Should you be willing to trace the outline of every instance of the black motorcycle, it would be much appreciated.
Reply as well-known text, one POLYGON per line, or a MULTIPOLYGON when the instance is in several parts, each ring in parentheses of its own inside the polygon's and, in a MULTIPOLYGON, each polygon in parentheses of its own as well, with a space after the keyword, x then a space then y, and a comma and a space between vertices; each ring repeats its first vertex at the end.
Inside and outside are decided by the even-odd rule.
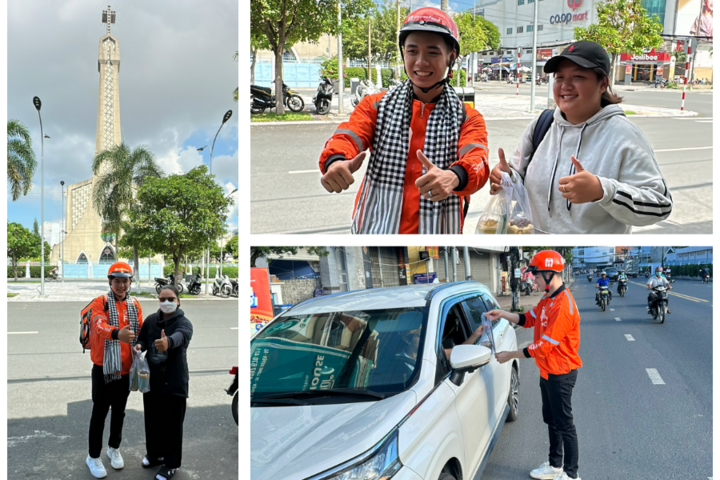
POLYGON ((188 293, 195 295, 199 295, 201 293, 202 281, 202 274, 198 272, 191 279, 188 285, 188 293))
POLYGON ((588 282, 592 282, 593 278, 593 277, 592 273, 588 273, 587 276, 588 282))
POLYGON ((654 88, 658 88, 659 85, 662 89, 666 88, 666 87, 669 82, 669 80, 665 80, 661 78, 658 78, 653 82, 654 88))
POLYGON ((668 306, 668 300, 667 287, 663 286, 657 286, 652 289, 654 294, 654 298, 651 304, 650 309, 650 313, 653 317, 654 320, 660 318, 660 323, 664 323, 667 314, 668 306))
POLYGON ((231 296, 238 298, 238 289, 239 291, 238 284, 238 280, 236 279, 230 279, 230 283, 232 287, 232 289, 231 296))
POLYGON ((606 309, 607 305, 609 305, 609 290, 607 286, 600 286, 599 299, 599 305, 603 311, 607 310, 606 309))
POLYGON ((332 82, 327 77, 323 77, 320 84, 319 84, 315 95, 312 100, 313 103, 316 107, 317 113, 321 115, 325 115, 329 113, 334 93, 334 88, 332 82))
MULTIPOLYGON (((155 290, 159 295, 160 290, 163 286, 170 285, 174 285, 173 273, 169 273, 166 278, 155 277, 155 290)), ((175 285, 179 293, 184 293, 184 286, 179 282, 175 285)))
POLYGON ((621 297, 625 297, 624 296, 627 291, 627 280, 621 278, 618 282, 618 293, 621 297))
POLYGON ((228 395, 233 396, 232 404, 231 408, 233 417, 237 426, 238 422, 238 367, 236 366, 229 371, 230 374, 235 376, 234 380, 231 385, 226 391, 228 395))
MULTIPOLYGON (((252 114, 258 114, 262 113, 267 109, 275 108, 276 104, 276 98, 269 87, 264 87, 257 85, 251 85, 251 100, 252 98, 251 111, 252 114)), ((283 82, 283 104, 293 112, 301 112, 304 108, 304 102, 300 95, 293 91, 283 82)))
POLYGON ((706 274, 704 275, 702 275, 702 281, 703 283, 708 284, 710 279, 710 276, 706 274))

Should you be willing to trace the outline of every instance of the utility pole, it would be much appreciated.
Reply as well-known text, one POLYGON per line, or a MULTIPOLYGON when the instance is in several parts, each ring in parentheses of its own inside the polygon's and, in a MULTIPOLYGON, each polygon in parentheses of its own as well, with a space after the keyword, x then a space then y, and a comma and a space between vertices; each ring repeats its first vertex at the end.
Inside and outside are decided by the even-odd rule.
POLYGON ((341 5, 341 0, 338 0, 338 25, 339 29, 338 34, 338 114, 343 115, 343 91, 344 87, 343 68, 342 43, 342 28, 341 5))
POLYGON ((469 249, 467 246, 463 247, 464 262, 465 272, 465 280, 472 280, 471 268, 470 263, 469 253, 469 249))
POLYGON ((444 252, 445 278, 445 282, 448 283, 449 281, 449 274, 448 255, 448 246, 444 247, 444 252))
POLYGON ((536 80, 535 82, 537 67, 537 39, 538 17, 538 6, 539 0, 534 0, 534 12, 533 35, 532 62, 532 67, 531 92, 530 113, 534 113, 535 107, 535 100, 536 80))
POLYGON ((451 264, 452 262, 452 281, 455 282, 457 281, 456 256, 457 258, 457 247, 452 247, 451 264))
POLYGON ((372 80, 371 57, 371 21, 372 19, 370 14, 368 14, 368 78, 371 82, 372 80))
POLYGON ((515 270, 517 266, 519 259, 519 254, 518 247, 510 247, 510 251, 509 249, 511 263, 510 268, 510 283, 512 295, 511 311, 515 312, 519 310, 518 297, 518 289, 519 279, 515 275, 515 270))

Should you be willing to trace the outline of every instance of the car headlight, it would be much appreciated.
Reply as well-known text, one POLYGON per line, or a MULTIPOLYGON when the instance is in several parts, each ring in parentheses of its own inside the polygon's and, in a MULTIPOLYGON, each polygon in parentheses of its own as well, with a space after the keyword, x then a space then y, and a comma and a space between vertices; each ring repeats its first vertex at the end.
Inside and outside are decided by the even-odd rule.
POLYGON ((401 462, 398 455, 398 432, 396 431, 390 439, 370 458, 365 461, 361 464, 350 468, 342 472, 326 478, 326 480, 386 480, 392 478, 402 466, 401 462))

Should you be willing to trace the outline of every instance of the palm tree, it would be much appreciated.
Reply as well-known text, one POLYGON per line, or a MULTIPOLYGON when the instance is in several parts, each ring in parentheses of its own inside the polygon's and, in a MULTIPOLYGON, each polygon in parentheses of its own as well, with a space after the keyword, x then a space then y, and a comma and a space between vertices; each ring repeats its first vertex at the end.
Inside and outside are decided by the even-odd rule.
POLYGON ((27 195, 32 185, 32 181, 37 165, 29 131, 23 124, 16 120, 8 120, 7 125, 7 175, 13 202, 19 199, 21 195, 27 195))
MULTIPOLYGON (((238 87, 237 86, 234 92, 234 99, 237 103, 239 92, 238 87)), ((239 52, 240 51, 236 51, 233 57, 233 58, 236 62, 238 60, 239 52)))
MULTIPOLYGON (((93 173, 97 178, 92 194, 96 212, 102 217, 105 231, 109 230, 115 233, 116 243, 121 231, 121 224, 126 218, 126 213, 135 203, 137 190, 143 185, 148 178, 163 176, 163 172, 156 162, 153 154, 143 145, 132 150, 124 143, 100 153, 94 158, 92 167, 93 173)), ((134 271, 138 272, 139 262, 137 246, 133 245, 133 251, 134 271)))

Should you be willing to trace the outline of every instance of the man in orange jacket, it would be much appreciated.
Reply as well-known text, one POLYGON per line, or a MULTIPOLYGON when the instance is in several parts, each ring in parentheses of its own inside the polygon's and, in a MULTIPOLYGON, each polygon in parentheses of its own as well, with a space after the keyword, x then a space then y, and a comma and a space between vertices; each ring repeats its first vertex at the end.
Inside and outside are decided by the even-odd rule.
POLYGON ((369 148, 372 153, 364 179, 356 197, 352 223, 352 233, 385 234, 460 234, 471 196, 485 184, 489 175, 487 130, 482 116, 474 109, 464 104, 449 85, 446 73, 460 53, 458 29, 450 16, 436 8, 423 7, 414 11, 406 18, 399 35, 399 43, 408 80, 386 92, 366 96, 357 106, 348 121, 341 124, 326 144, 320 157, 321 183, 328 192, 341 193, 354 183, 353 175, 360 167, 369 148))
POLYGON ((583 365, 578 353, 580 338, 580 317, 573 297, 564 284, 561 275, 565 265, 564 259, 558 252, 547 250, 538 252, 531 260, 527 270, 535 275, 538 286, 545 289, 545 294, 538 304, 527 314, 517 314, 495 309, 486 314, 492 320, 504 318, 525 328, 534 327, 534 342, 522 350, 495 353, 498 363, 504 363, 513 358, 534 358, 539 369, 543 419, 548 426, 550 449, 549 460, 530 472, 531 478, 561 480, 578 479, 578 441, 572 413, 572 391, 575 385, 578 369, 583 365))
POLYGON ((108 269, 108 279, 111 290, 108 294, 96 298, 91 305, 92 317, 91 335, 92 385, 92 393, 93 407, 89 431, 89 453, 86 462, 93 476, 101 479, 108 475, 100 458, 104 425, 108 413, 111 408, 110 434, 107 454, 114 469, 123 469, 124 462, 118 449, 121 442, 125 409, 130 390, 129 373, 132 362, 131 348, 135 346, 137 336, 142 325, 142 312, 139 301, 127 295, 132 281, 132 269, 126 262, 116 262, 108 269))

